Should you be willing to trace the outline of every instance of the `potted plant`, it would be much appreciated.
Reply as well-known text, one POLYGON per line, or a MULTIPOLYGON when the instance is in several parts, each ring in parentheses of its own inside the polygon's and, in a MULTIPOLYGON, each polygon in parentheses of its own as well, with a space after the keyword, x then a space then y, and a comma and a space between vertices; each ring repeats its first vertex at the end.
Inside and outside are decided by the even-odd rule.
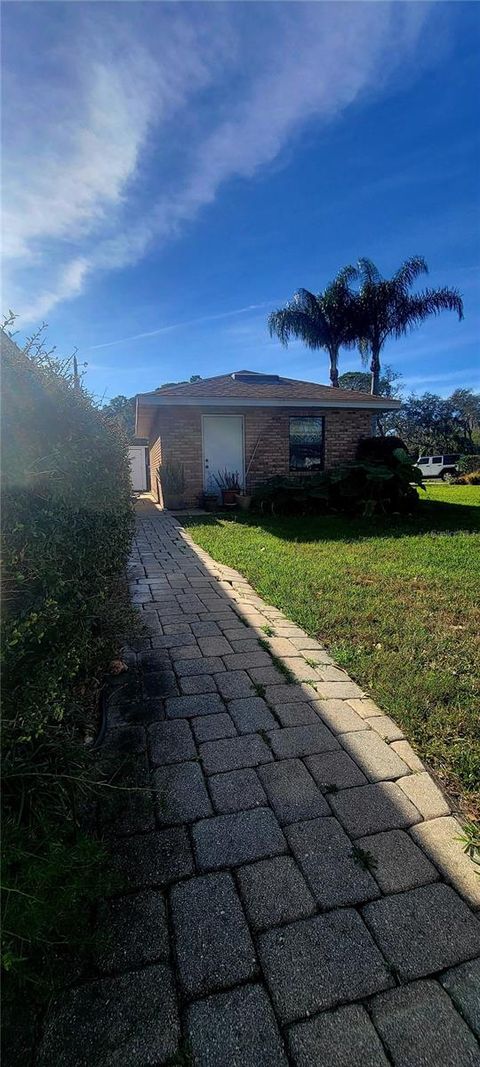
POLYGON ((224 471, 220 471, 213 477, 221 492, 223 505, 226 506, 235 504, 237 495, 240 490, 240 481, 238 471, 231 472, 226 469, 224 471))
POLYGON ((157 469, 157 480, 160 492, 160 496, 164 507, 175 510, 183 507, 184 503, 185 477, 183 464, 170 457, 166 457, 165 462, 161 464, 157 469))
POLYGON ((209 512, 213 512, 217 511, 218 507, 218 497, 216 493, 207 492, 201 493, 198 499, 199 505, 200 507, 209 512))
POLYGON ((250 507, 252 498, 251 494, 242 493, 238 493, 236 497, 236 502, 241 510, 248 511, 250 507))

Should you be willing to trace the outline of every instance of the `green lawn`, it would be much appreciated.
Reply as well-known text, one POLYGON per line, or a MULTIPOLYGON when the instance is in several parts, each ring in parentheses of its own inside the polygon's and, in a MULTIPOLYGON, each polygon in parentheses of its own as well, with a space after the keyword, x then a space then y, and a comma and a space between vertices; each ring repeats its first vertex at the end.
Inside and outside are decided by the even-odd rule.
POLYGON ((406 735, 468 815, 478 811, 480 800, 480 487, 434 485, 429 486, 415 519, 403 522, 355 520, 332 517, 277 519, 242 513, 232 516, 189 517, 184 521, 195 541, 219 561, 239 569, 265 599, 279 608, 324 644, 357 682, 404 728, 406 735))

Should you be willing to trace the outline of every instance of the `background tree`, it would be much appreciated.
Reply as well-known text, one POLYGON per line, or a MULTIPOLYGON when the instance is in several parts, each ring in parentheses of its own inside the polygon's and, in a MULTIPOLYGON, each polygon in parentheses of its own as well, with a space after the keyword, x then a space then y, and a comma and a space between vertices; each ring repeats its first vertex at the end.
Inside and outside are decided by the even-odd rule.
POLYGON ((118 395, 102 408, 102 413, 107 419, 115 421, 121 428, 130 441, 135 435, 135 397, 129 398, 122 395, 118 395))
MULTIPOLYGON (((363 392, 369 394, 371 387, 371 377, 369 373, 365 371, 349 371, 339 376, 338 381, 340 388, 363 392)), ((385 366, 379 382, 379 395, 387 397, 397 397, 401 389, 401 385, 400 380, 402 375, 389 366, 385 366)))
POLYGON ((472 389, 463 389, 461 388, 454 391, 451 396, 450 400, 455 410, 455 415, 458 422, 462 427, 466 438, 470 442, 473 451, 480 448, 480 394, 474 393, 472 389))
POLYGON ((430 316, 448 310, 457 312, 460 321, 463 317, 463 302, 457 290, 448 288, 428 289, 412 294, 411 288, 419 276, 428 272, 426 261, 422 256, 413 256, 406 260, 390 279, 383 278, 375 264, 367 258, 359 259, 356 270, 360 283, 356 305, 358 334, 360 351, 365 362, 370 361, 371 382, 371 393, 378 395, 381 369, 381 352, 388 337, 400 338, 410 330, 418 326, 430 316))
POLYGON ((163 383, 156 391, 173 386, 180 384, 191 384, 202 380, 202 376, 197 374, 191 376, 190 379, 186 380, 163 383))
MULTIPOLYGON (((456 393, 446 399, 430 393, 425 393, 421 396, 411 395, 403 400, 402 409, 388 414, 388 433, 396 434, 403 439, 412 454, 441 454, 446 452, 457 453, 471 453, 475 451, 475 442, 468 427, 466 428, 463 414, 459 410, 458 403, 454 400, 456 393)), ((480 407, 480 396, 469 390, 465 390, 471 395, 470 399, 473 407, 475 403, 480 407)))
POLYGON ((339 351, 342 346, 352 346, 359 339, 354 327, 354 317, 355 299, 349 287, 349 283, 356 275, 355 269, 348 267, 342 270, 323 292, 316 294, 302 288, 295 293, 293 298, 282 308, 272 312, 269 317, 268 324, 271 336, 276 336, 286 347, 291 338, 301 339, 309 349, 323 349, 328 352, 330 363, 330 378, 332 387, 338 387, 338 369, 339 351))

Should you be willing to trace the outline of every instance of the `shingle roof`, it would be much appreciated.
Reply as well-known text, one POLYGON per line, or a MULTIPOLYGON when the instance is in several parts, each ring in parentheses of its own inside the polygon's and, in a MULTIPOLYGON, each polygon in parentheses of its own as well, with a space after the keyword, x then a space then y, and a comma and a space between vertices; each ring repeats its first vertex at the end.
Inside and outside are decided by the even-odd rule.
POLYGON ((143 395, 165 397, 211 398, 268 399, 311 401, 331 401, 350 403, 370 401, 372 407, 385 405, 385 398, 369 395, 362 392, 331 387, 312 382, 307 382, 271 375, 256 374, 250 371, 236 371, 229 374, 208 378, 192 383, 187 383, 168 386, 143 395), (244 376, 251 376, 251 381, 246 381, 244 376))

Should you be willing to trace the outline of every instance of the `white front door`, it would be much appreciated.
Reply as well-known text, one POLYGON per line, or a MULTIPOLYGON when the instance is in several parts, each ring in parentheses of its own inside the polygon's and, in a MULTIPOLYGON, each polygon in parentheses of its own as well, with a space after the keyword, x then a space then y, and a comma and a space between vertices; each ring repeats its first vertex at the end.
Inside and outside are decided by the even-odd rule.
POLYGON ((243 488, 244 476, 243 416, 235 415, 205 415, 202 420, 203 426, 203 452, 204 474, 204 488, 206 492, 213 493, 220 496, 221 490, 215 480, 215 476, 220 477, 223 472, 227 471, 238 476, 240 487, 243 488))
POLYGON ((145 491, 147 487, 146 468, 146 451, 144 447, 138 446, 131 446, 129 449, 129 458, 131 470, 132 486, 134 491, 145 491))

